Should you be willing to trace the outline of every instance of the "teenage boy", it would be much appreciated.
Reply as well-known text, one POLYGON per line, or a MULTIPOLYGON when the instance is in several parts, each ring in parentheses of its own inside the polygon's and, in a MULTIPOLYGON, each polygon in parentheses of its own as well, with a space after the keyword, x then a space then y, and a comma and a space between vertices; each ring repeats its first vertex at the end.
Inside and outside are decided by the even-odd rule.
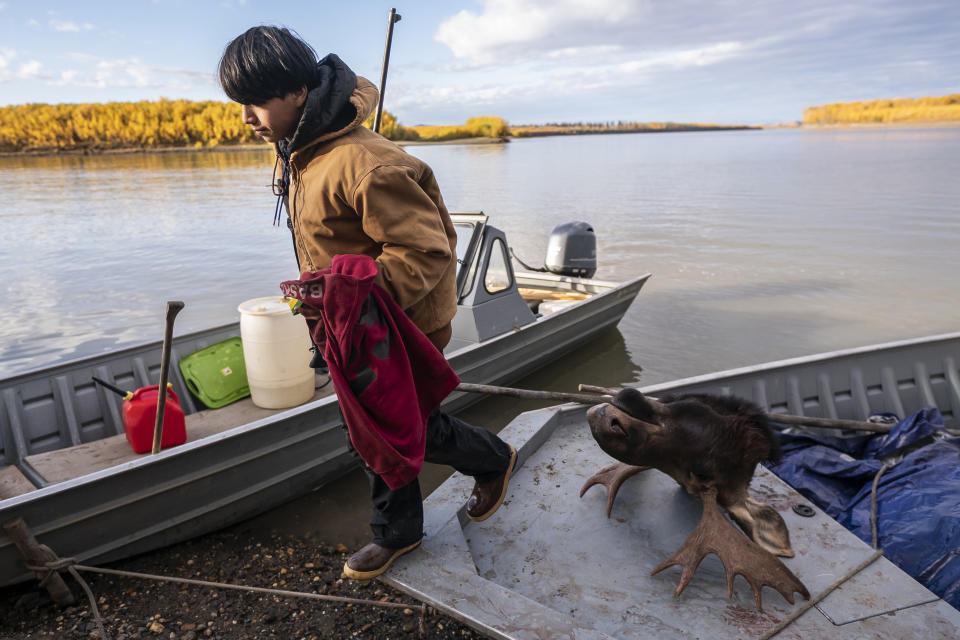
MULTIPOLYGON (((228 44, 219 65, 219 81, 226 95, 242 105, 243 121, 276 149, 279 198, 286 202, 300 271, 326 269, 337 254, 364 254, 374 259, 378 268, 376 280, 440 352, 451 338, 451 321, 456 311, 456 234, 430 166, 361 125, 377 104, 378 92, 371 82, 356 75, 333 53, 318 61, 314 49, 284 27, 260 26, 249 29, 228 44)), ((495 435, 436 410, 427 421, 425 461, 449 465, 477 481, 467 504, 468 517, 478 522, 490 517, 503 501, 517 452, 495 435)), ((349 578, 367 580, 383 573, 394 559, 420 545, 423 519, 421 490, 417 479, 398 489, 392 489, 366 465, 374 508, 370 523, 374 539, 347 560, 343 572, 349 578)))

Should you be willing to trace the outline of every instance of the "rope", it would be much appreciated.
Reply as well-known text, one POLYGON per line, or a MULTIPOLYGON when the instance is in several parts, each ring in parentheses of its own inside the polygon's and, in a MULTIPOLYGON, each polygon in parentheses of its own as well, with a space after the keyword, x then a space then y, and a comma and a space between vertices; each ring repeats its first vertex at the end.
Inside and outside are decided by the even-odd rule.
POLYGON ((103 619, 98 608, 94 594, 87 583, 79 574, 75 566, 69 566, 67 569, 77 582, 79 583, 86 594, 93 614, 94 620, 97 626, 101 640, 110 640, 110 636, 107 633, 103 623, 103 619))
POLYGON ((772 629, 759 638, 759 640, 768 640, 776 635, 804 613, 818 603, 848 580, 871 564, 877 559, 883 555, 883 550, 876 550, 872 555, 838 579, 815 597, 794 611, 791 615, 784 619, 772 629))
POLYGON ((881 477, 892 465, 886 461, 874 477, 871 492, 870 512, 872 537, 872 545, 874 549, 879 549, 878 538, 878 530, 876 508, 876 503, 878 484, 881 477))
POLYGON ((47 545, 39 545, 44 550, 57 559, 45 562, 42 566, 26 565, 27 569, 37 572, 41 572, 45 575, 38 581, 41 588, 45 586, 46 582, 60 570, 67 570, 81 586, 87 596, 93 616, 99 632, 99 637, 103 640, 109 640, 109 636, 106 631, 103 622, 95 597, 86 581, 79 574, 75 569, 76 561, 72 558, 59 558, 47 545))
POLYGON ((877 489, 880 478, 892 465, 885 462, 875 476, 873 481, 871 493, 870 513, 872 536, 872 546, 875 550, 873 554, 833 583, 814 598, 797 609, 772 629, 757 640, 768 640, 776 635, 807 611, 818 603, 848 580, 863 570, 884 554, 878 546, 878 533, 876 507, 877 489))
POLYGON ((101 574, 121 576, 223 589, 341 603, 388 608, 419 609, 419 626, 422 631, 425 627, 425 620, 427 613, 426 604, 416 605, 354 598, 241 585, 143 573, 81 565, 72 558, 58 558, 41 566, 26 565, 26 568, 33 571, 41 571, 51 575, 58 570, 66 569, 74 576, 86 593, 102 639, 109 640, 92 591, 78 572, 83 571, 101 574))

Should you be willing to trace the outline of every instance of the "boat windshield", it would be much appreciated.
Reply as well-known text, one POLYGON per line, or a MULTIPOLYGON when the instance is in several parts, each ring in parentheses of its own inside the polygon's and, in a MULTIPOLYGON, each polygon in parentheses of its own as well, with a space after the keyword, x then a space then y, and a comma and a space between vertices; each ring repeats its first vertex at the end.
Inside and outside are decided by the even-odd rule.
POLYGON ((479 243, 481 234, 488 217, 482 213, 478 214, 452 213, 451 217, 457 237, 456 251, 458 282, 460 281, 460 273, 464 264, 472 262, 473 256, 479 243))
POLYGON ((465 255, 475 228, 474 223, 455 223, 454 226, 457 236, 456 256, 457 258, 457 272, 458 274, 463 264, 465 255))

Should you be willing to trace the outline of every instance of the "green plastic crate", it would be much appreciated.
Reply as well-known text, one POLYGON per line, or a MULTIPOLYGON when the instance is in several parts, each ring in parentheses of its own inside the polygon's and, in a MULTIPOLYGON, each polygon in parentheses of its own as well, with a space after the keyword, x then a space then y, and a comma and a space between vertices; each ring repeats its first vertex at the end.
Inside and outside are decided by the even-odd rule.
POLYGON ((239 337, 233 337, 201 349, 180 359, 179 366, 189 390, 209 408, 220 408, 250 395, 241 340, 239 337))

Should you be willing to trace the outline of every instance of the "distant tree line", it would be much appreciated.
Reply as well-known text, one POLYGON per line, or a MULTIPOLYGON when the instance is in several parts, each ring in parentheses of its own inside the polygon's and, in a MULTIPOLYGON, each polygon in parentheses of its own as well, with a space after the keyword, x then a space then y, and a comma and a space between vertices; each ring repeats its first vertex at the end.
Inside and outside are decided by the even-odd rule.
MULTIPOLYGON (((116 149, 205 148, 230 145, 264 144, 242 120, 240 106, 234 102, 173 100, 70 104, 34 104, 0 107, 0 152, 44 151, 98 151, 116 149)), ((389 139, 401 141, 441 141, 481 137, 495 138, 552 135, 656 131, 682 131, 747 128, 743 125, 721 125, 697 123, 608 121, 595 123, 568 122, 512 127, 501 117, 481 116, 468 119, 464 125, 429 125, 403 126, 391 112, 383 112, 380 133, 389 139)), ((955 95, 941 100, 954 99, 951 108, 957 108, 955 95)), ((372 128, 373 115, 363 124, 372 128)), ((838 105, 828 105, 817 109, 830 109, 838 105)))
MULTIPOLYGON (((0 107, 0 151, 10 152, 29 151, 97 151, 115 149, 154 149, 175 147, 206 148, 227 145, 262 143, 249 126, 243 123, 240 105, 232 102, 173 100, 162 99, 157 101, 122 102, 75 104, 31 104, 0 107)), ((384 112, 381 124, 381 133, 392 140, 446 140, 479 136, 500 137, 510 134, 507 124, 502 118, 491 117, 470 118, 465 125, 403 127, 392 113, 384 112)), ((370 128, 373 119, 372 115, 365 124, 370 128)))
POLYGON ((124 148, 207 147, 254 142, 259 140, 249 127, 242 122, 240 106, 232 102, 172 100, 75 104, 27 104, 0 108, 0 151, 58 150, 102 150, 124 148))
MULTIPOLYGON (((381 121, 380 134, 392 140, 421 141, 441 141, 457 139, 481 137, 505 137, 510 135, 510 128, 504 119, 494 116, 481 116, 468 119, 464 125, 429 125, 401 126, 395 116, 388 111, 384 111, 381 121)), ((374 116, 371 114, 364 123, 368 128, 372 128, 374 116)))
POLYGON ((935 122, 960 121, 960 94, 952 94, 946 96, 936 97, 889 99, 858 102, 836 103, 806 108, 803 115, 803 124, 810 125, 888 123, 935 122))
POLYGON ((595 123, 573 122, 550 123, 542 125, 519 125, 511 127, 511 135, 518 137, 528 137, 550 135, 568 135, 602 133, 620 133, 643 132, 717 130, 744 129, 752 127, 739 124, 725 125, 706 123, 648 122, 640 122, 611 121, 595 123))

